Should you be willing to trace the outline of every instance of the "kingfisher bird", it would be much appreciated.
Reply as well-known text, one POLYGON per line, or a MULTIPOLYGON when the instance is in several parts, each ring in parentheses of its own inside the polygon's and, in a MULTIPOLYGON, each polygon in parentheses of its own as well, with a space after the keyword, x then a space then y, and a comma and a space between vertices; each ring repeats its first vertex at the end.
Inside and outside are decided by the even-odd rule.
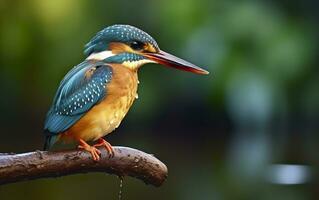
POLYGON ((118 127, 137 97, 137 88, 139 83, 137 72, 140 67, 147 63, 156 63, 175 68, 199 74, 208 74, 209 72, 197 66, 163 51, 159 47, 156 41, 147 33, 131 25, 116 24, 105 28, 96 34, 84 47, 84 52, 86 59, 81 63, 69 71, 62 80, 58 88, 50 108, 46 116, 44 131, 46 138, 44 150, 48 150, 57 143, 74 143, 78 144, 78 148, 88 151, 92 156, 93 160, 99 161, 101 153, 97 147, 101 146, 105 147, 110 157, 114 156, 112 145, 102 138, 113 131, 118 127), (89 142, 96 143, 90 146, 89 142))

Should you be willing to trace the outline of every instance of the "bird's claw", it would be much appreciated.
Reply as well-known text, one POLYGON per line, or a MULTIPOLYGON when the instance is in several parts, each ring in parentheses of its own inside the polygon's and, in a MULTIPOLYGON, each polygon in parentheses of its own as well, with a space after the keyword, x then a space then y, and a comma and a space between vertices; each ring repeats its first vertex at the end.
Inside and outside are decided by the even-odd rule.
POLYGON ((91 154, 94 161, 99 161, 100 159, 101 151, 95 147, 94 146, 86 145, 78 145, 79 150, 80 149, 83 149, 87 151, 91 154))
POLYGON ((101 137, 98 141, 98 143, 93 145, 93 147, 101 147, 99 146, 105 147, 109 155, 109 158, 113 158, 114 156, 114 150, 110 143, 105 140, 102 138, 101 137))

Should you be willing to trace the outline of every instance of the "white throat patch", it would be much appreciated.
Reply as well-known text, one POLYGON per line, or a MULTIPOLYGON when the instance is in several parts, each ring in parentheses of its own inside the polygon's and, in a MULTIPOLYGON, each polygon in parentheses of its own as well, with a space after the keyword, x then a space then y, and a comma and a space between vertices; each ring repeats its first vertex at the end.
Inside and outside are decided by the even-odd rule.
POLYGON ((123 62, 123 65, 128 68, 132 69, 136 69, 145 64, 150 63, 156 63, 156 62, 151 60, 145 59, 141 60, 135 61, 127 61, 123 62))
MULTIPOLYGON (((141 59, 143 60, 133 61, 125 61, 121 64, 128 68, 133 69, 137 69, 141 66, 148 63, 155 63, 157 62, 147 59, 141 59)), ((103 60, 110 57, 114 56, 117 54, 113 54, 112 51, 101 51, 103 52, 93 53, 86 58, 86 60, 103 60)))
POLYGON ((86 58, 86 60, 103 60, 107 58, 116 55, 111 52, 113 51, 101 51, 103 52, 93 53, 86 58))

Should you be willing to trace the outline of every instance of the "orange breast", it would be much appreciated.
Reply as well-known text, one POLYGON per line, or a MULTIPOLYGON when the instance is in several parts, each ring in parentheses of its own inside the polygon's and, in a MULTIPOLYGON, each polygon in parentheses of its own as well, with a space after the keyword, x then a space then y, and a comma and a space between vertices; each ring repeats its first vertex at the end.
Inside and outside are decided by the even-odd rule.
POLYGON ((75 124, 69 129, 63 133, 61 135, 60 139, 66 142, 70 140, 82 139, 86 141, 93 141, 98 139, 108 134, 118 127, 128 111, 137 95, 137 91, 138 79, 136 70, 131 70, 120 65, 112 65, 113 71, 113 76, 111 82, 107 84, 106 91, 106 96, 103 101, 96 105, 89 111, 75 124))

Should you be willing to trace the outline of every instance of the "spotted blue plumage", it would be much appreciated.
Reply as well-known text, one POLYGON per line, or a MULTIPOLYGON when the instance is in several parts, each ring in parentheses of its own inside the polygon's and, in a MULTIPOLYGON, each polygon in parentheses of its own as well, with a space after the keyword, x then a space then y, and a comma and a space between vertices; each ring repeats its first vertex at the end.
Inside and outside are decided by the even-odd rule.
POLYGON ((106 85, 112 80, 112 68, 103 62, 92 63, 91 61, 84 61, 69 72, 62 81, 55 96, 53 103, 47 115, 45 123, 45 131, 48 136, 55 135, 64 131, 71 127, 74 124, 88 111, 96 104, 104 98, 106 94, 106 85))
POLYGON ((92 38, 90 42, 85 45, 85 49, 84 52, 86 56, 90 55, 91 53, 103 51, 107 49, 109 43, 112 42, 116 42, 129 43, 133 41, 138 41, 144 43, 148 43, 153 44, 154 48, 159 49, 158 45, 156 42, 150 35, 143 31, 133 26, 128 25, 124 25, 118 24, 120 25, 114 25, 107 27, 99 32, 92 38))

